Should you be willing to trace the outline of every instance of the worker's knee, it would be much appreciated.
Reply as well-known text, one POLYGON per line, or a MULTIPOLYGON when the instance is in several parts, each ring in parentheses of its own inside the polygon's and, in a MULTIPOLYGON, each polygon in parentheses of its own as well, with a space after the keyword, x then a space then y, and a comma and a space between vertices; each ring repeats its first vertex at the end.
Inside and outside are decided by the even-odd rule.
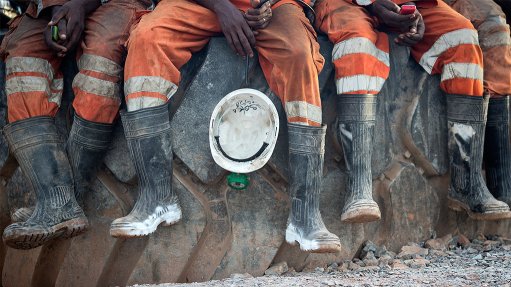
POLYGON ((489 17, 479 25, 477 29, 478 31, 480 44, 483 49, 491 48, 496 46, 511 45, 510 29, 504 18, 498 15, 494 15, 489 17))

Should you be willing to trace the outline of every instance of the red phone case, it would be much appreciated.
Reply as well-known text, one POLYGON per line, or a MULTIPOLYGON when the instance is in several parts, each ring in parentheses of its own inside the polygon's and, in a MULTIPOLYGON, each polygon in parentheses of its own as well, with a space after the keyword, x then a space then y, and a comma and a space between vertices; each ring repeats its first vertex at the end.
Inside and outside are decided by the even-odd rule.
POLYGON ((405 5, 401 6, 400 14, 402 15, 406 15, 413 14, 415 12, 416 8, 416 6, 414 5, 405 5))

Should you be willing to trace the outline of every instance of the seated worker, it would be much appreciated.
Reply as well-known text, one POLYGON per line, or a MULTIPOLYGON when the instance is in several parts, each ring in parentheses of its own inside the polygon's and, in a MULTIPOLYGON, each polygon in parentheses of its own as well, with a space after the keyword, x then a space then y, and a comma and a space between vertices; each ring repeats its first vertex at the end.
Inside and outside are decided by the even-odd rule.
POLYGON ((510 29, 506 21, 506 16, 500 6, 492 0, 451 0, 446 2, 455 10, 471 21, 478 33, 480 46, 482 50, 484 59, 484 77, 483 85, 485 93, 490 95, 484 146, 484 155, 487 186, 494 197, 511 205, 511 149, 509 137, 509 96, 511 92, 511 44, 510 29))
POLYGON ((230 46, 239 56, 252 57, 255 49, 259 54, 259 61, 270 87, 280 98, 287 114, 289 139, 289 185, 292 203, 285 240, 292 243, 298 242, 302 250, 314 252, 337 252, 340 248, 339 238, 327 230, 322 220, 319 207, 324 151, 324 140, 326 128, 322 123, 322 119, 318 75, 324 64, 324 59, 320 54, 315 31, 306 16, 301 5, 293 0, 283 0, 276 3, 267 2, 258 9, 259 1, 239 0, 161 0, 153 12, 144 16, 130 35, 125 71, 125 94, 128 110, 120 112, 132 158, 135 164, 139 180, 139 195, 135 206, 129 215, 115 220, 111 225, 110 234, 117 237, 126 237, 146 235, 154 232, 160 223, 171 224, 180 220, 181 212, 177 198, 172 189, 172 152, 170 144, 170 125, 167 101, 173 96, 180 81, 180 68, 189 61, 193 53, 202 49, 212 36, 225 35, 230 46))
POLYGON ((78 202, 82 198, 95 167, 99 165, 110 141, 113 126, 120 104, 120 85, 122 74, 122 63, 126 53, 124 45, 128 38, 129 29, 139 14, 151 5, 151 0, 113 0, 102 5, 99 0, 40 0, 31 2, 26 12, 11 23, 9 32, 2 42, 1 55, 6 64, 6 87, 9 123, 3 129, 10 148, 36 194, 36 207, 25 220, 10 225, 3 231, 3 240, 8 246, 25 249, 37 247, 57 237, 70 238, 88 229, 88 221, 78 202), (75 116, 67 142, 63 141, 57 130, 54 119, 61 103, 63 80, 60 68, 64 56, 79 43, 78 72, 73 82, 75 116), (57 39, 52 39, 51 25, 59 27, 57 39))
POLYGON ((473 219, 488 220, 508 218, 510 214, 508 205, 495 199, 486 186, 481 172, 487 104, 483 97, 483 61, 477 33, 470 22, 441 1, 429 0, 410 2, 399 0, 317 0, 315 7, 317 16, 315 25, 335 44, 333 51, 333 62, 335 67, 338 98, 338 122, 337 133, 344 150, 349 177, 347 190, 349 197, 343 209, 342 220, 350 222, 365 222, 380 219, 379 208, 372 198, 371 156, 373 150, 372 139, 374 134, 376 98, 388 76, 390 69, 388 36, 379 29, 396 31, 401 34, 394 40, 399 44, 411 47, 411 56, 430 74, 441 74, 440 88, 447 94, 448 146, 451 180, 448 196, 449 206, 456 210, 465 210, 473 219), (416 5, 417 9, 412 15, 400 15, 400 4, 416 5))

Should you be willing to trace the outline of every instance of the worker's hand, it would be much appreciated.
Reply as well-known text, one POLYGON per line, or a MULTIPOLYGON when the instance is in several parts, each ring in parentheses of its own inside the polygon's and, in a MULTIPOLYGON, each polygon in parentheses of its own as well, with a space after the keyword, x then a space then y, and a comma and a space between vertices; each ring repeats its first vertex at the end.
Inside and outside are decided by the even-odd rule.
POLYGON ((83 4, 80 0, 72 0, 61 6, 59 6, 52 10, 52 18, 48 25, 48 29, 51 30, 51 26, 58 26, 58 36, 59 38, 56 44, 48 44, 52 49, 57 48, 57 54, 62 57, 70 50, 76 46, 81 38, 84 29, 85 17, 85 10, 83 4))
MULTIPOLYGON (((422 15, 418 14, 417 20, 410 26, 410 30, 407 32, 400 34, 395 40, 395 42, 401 45, 408 46, 412 46, 416 44, 421 41, 424 35, 425 29, 425 25, 423 20, 422 15)), ((418 13, 418 11, 415 12, 418 13)))
MULTIPOLYGON (((43 33, 45 41, 48 47, 54 51, 60 57, 64 57, 68 50, 65 46, 66 39, 65 34, 63 34, 59 31, 65 31, 66 24, 66 20, 63 20, 56 24, 59 30, 58 40, 54 40, 52 36, 52 26, 47 26, 43 33)), ((52 17, 56 12, 60 10, 61 6, 51 6, 51 13, 52 17)))
POLYGON ((388 27, 397 29, 401 31, 409 31, 410 28, 420 15, 417 10, 414 14, 408 15, 400 15, 399 13, 401 8, 390 0, 377 0, 370 6, 369 10, 371 13, 378 17, 379 20, 388 27))
POLYGON ((272 2, 268 1, 261 5, 262 0, 250 0, 251 4, 253 8, 247 10, 245 14, 245 18, 250 27, 256 32, 253 32, 257 35, 257 30, 266 28, 269 24, 272 17, 272 10, 271 8, 272 2))
POLYGON ((215 3, 214 10, 217 16, 223 32, 231 48, 239 55, 244 57, 247 56, 253 57, 254 53, 252 49, 256 42, 254 34, 249 25, 242 12, 235 7, 230 1, 219 1, 215 3))

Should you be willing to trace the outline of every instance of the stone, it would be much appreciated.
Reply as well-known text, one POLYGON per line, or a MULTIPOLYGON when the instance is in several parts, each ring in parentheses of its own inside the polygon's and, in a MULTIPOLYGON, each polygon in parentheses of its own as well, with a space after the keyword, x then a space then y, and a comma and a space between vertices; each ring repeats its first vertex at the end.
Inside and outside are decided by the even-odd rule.
POLYGON ((394 259, 390 265, 392 269, 398 270, 409 269, 409 267, 400 260, 394 259))
POLYGON ((362 260, 365 266, 377 266, 378 264, 378 258, 377 260, 373 253, 374 252, 368 252, 363 260, 362 260))
POLYGON ((422 248, 416 245, 407 245, 402 247, 400 252, 397 256, 398 258, 405 259, 410 259, 414 258, 418 256, 424 256, 428 255, 428 249, 422 248))
POLYGON ((423 268, 430 264, 430 261, 423 258, 417 258, 413 259, 405 260, 404 263, 405 264, 414 269, 423 268))
POLYGON ((374 253, 375 257, 378 258, 379 258, 386 255, 393 256, 391 255, 390 255, 388 250, 387 249, 385 245, 381 245, 383 246, 377 246, 376 251, 374 253))
POLYGON ((249 279, 254 277, 251 274, 247 273, 242 274, 238 273, 233 273, 235 274, 231 274, 229 278, 238 280, 241 279, 249 279))
POLYGON ((449 234, 445 236, 440 238, 432 239, 427 240, 424 245, 426 248, 444 251, 445 250, 447 249, 449 243, 452 238, 452 236, 453 235, 449 234))
POLYGON ((264 273, 266 275, 281 275, 289 270, 287 263, 288 262, 280 262, 276 264, 267 269, 264 273))
POLYGON ((429 256, 440 257, 444 257, 449 255, 446 252, 438 250, 431 249, 428 254, 429 256))
POLYGON ((464 235, 462 234, 460 234, 456 237, 458 237, 457 244, 460 246, 465 247, 469 245, 470 244, 470 240, 464 235))
POLYGON ((477 241, 483 242, 487 240, 487 239, 485 235, 481 233, 478 233, 474 239, 475 240, 479 240, 477 241))
POLYGON ((379 266, 383 265, 387 265, 392 262, 393 258, 393 257, 390 256, 386 254, 382 256, 378 259, 379 262, 379 266))
POLYGON ((361 266, 353 262, 349 262, 348 267, 349 270, 354 271, 358 270, 362 267, 361 266))
POLYGON ((359 258, 363 260, 367 255, 369 252, 373 254, 373 257, 376 252, 378 248, 372 241, 369 240, 364 243, 364 246, 361 251, 360 256, 359 258))

